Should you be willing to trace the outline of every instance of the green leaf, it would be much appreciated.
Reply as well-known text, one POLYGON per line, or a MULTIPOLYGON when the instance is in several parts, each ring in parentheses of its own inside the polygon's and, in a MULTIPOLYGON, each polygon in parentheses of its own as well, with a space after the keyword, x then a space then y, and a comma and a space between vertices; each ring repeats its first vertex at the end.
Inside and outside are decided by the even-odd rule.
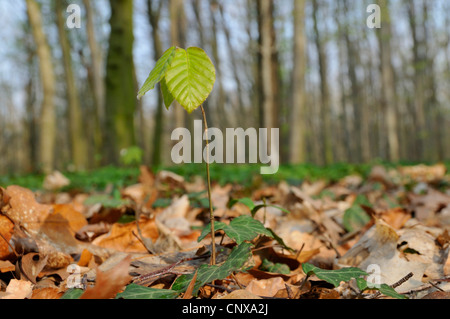
POLYGON ((132 283, 127 286, 125 290, 121 293, 117 294, 116 299, 174 299, 179 296, 179 292, 171 290, 165 289, 159 289, 142 286, 132 283))
POLYGON ((79 299, 84 292, 84 289, 74 288, 72 289, 67 290, 64 294, 60 299, 79 299))
POLYGON ((338 287, 341 281, 347 282, 353 278, 358 278, 362 276, 366 276, 368 274, 359 268, 353 267, 344 268, 336 270, 326 270, 318 268, 311 264, 307 263, 303 263, 302 268, 305 274, 309 276, 313 274, 319 278, 328 282, 332 284, 336 287, 338 287))
POLYGON ((153 68, 145 82, 140 90, 139 90, 137 98, 140 99, 147 92, 155 87, 155 85, 163 79, 167 70, 170 66, 176 53, 176 47, 171 47, 164 53, 156 63, 154 68, 153 68))
POLYGON ((161 81, 160 86, 161 92, 163 96, 164 106, 165 104, 166 109, 169 109, 170 106, 173 102, 175 98, 173 96, 170 92, 167 86, 167 84, 165 79, 164 77, 161 81))
MULTIPOLYGON (((215 230, 223 230, 231 239, 235 240, 238 245, 245 241, 251 241, 256 237, 261 234, 273 238, 272 232, 265 228, 263 224, 257 220, 254 219, 250 216, 246 215, 242 215, 232 220, 229 225, 221 222, 215 222, 214 226, 215 230)), ((210 223, 204 228, 202 233, 198 239, 200 241, 205 238, 210 231, 210 223)))
POLYGON ((266 259, 264 259, 260 268, 262 270, 274 273, 286 274, 286 275, 290 273, 290 269, 288 265, 280 263, 274 263, 266 259))
POLYGON ((108 208, 115 208, 119 207, 128 203, 128 200, 121 199, 119 198, 115 198, 105 194, 100 194, 98 195, 93 195, 89 197, 84 201, 84 205, 92 205, 100 203, 103 207, 108 208))
POLYGON ((358 196, 352 206, 345 211, 343 218, 343 224, 346 230, 350 232, 355 231, 360 229, 370 221, 370 217, 364 210, 360 205, 365 205, 371 207, 371 205, 368 201, 365 196, 358 195, 358 196))
POLYGON ((176 53, 168 70, 166 71, 165 78, 168 90, 172 95, 189 114, 203 103, 212 91, 216 78, 214 66, 207 54, 202 49, 195 47, 191 47, 185 50, 180 48, 176 48, 176 53))
MULTIPOLYGON (((241 270, 252 256, 251 251, 252 244, 248 243, 242 243, 234 248, 225 262, 221 265, 210 265, 204 264, 199 267, 197 271, 197 277, 193 294, 195 295, 200 287, 207 283, 217 280, 225 279, 227 277, 232 273, 241 270)), ((183 275, 176 279, 172 286, 172 289, 180 293, 185 291, 193 278, 194 274, 189 274, 187 275, 183 275)))
POLYGON ((403 295, 396 292, 395 289, 386 284, 381 284, 379 288, 378 289, 381 293, 387 296, 392 297, 398 299, 407 299, 407 297, 403 295))
POLYGON ((230 208, 237 203, 241 203, 248 207, 251 211, 255 206, 255 205, 252 199, 245 197, 247 198, 233 199, 229 202, 228 207, 230 207, 230 208))

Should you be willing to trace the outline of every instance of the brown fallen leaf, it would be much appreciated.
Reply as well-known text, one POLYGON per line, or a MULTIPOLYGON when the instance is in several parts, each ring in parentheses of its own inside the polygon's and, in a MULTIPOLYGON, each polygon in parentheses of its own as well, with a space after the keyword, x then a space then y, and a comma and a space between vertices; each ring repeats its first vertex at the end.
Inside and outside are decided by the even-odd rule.
MULTIPOLYGON (((98 246, 124 252, 133 252, 137 253, 141 252, 144 253, 148 251, 142 243, 140 239, 135 236, 139 233, 135 222, 129 222, 131 223, 121 224, 117 223, 113 224, 109 232, 98 237, 91 244, 98 246)), ((155 223, 154 219, 149 219, 141 215, 139 222, 139 227, 143 237, 149 238, 156 241, 159 236, 158 229, 155 223)))
POLYGON ((44 287, 46 288, 34 289, 31 296, 31 299, 60 299, 64 292, 59 289, 60 288, 50 287, 44 287))
POLYGON ((15 255, 8 245, 9 240, 10 241, 13 234, 14 225, 12 221, 10 219, 5 216, 0 214, 0 260, 6 260, 11 258, 15 256, 15 255))
POLYGON ((194 289, 197 277, 197 271, 196 271, 191 281, 186 290, 186 291, 183 296, 183 299, 190 299, 192 298, 192 294, 194 289))
POLYGON ((285 289, 285 284, 284 280, 280 277, 276 277, 268 279, 256 280, 251 281, 249 285, 244 289, 251 293, 259 296, 268 297, 272 297, 277 294, 279 290, 285 289))
POLYGON ((47 263, 48 256, 42 256, 38 253, 30 253, 21 257, 18 262, 18 270, 20 273, 20 278, 31 281, 34 284, 36 284, 36 278, 46 265, 47 263))
POLYGON ((22 280, 12 279, 9 283, 7 287, 5 292, 0 292, 0 299, 23 299, 31 297, 33 284, 31 282, 26 280, 22 280))
POLYGON ((125 285, 126 285, 130 282, 131 278, 128 272, 130 264, 132 257, 128 255, 127 257, 126 257, 114 267, 104 272, 98 270, 97 273, 95 286, 93 288, 89 288, 81 295, 80 299, 109 299, 115 297, 117 293, 121 292, 125 285))
POLYGON ((261 297, 254 294, 246 290, 240 289, 238 290, 232 291, 232 292, 224 296, 217 298, 220 299, 262 299, 261 297))
POLYGON ((430 293, 421 298, 422 299, 450 299, 450 292, 448 291, 436 291, 431 293, 430 293))

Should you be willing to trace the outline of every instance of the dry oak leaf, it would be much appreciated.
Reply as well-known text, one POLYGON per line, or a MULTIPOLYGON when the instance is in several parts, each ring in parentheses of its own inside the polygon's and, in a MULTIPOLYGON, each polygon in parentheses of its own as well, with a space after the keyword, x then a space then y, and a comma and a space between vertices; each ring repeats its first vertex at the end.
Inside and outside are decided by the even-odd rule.
POLYGON ((0 260, 6 260, 11 258, 15 256, 13 252, 10 248, 8 244, 9 240, 10 241, 13 234, 14 225, 11 221, 10 219, 5 216, 0 214, 0 260))
MULTIPOLYGON (((102 247, 124 252, 133 252, 138 253, 147 252, 147 250, 140 240, 136 237, 138 233, 137 227, 135 222, 123 224, 115 223, 109 232, 98 237, 91 244, 102 247)), ((150 238, 155 242, 158 237, 159 233, 156 225, 154 219, 147 219, 143 215, 139 221, 139 227, 142 234, 145 238, 150 238)))
POLYGON ((32 293, 32 289, 33 285, 30 281, 13 279, 9 282, 5 292, 0 293, 0 299, 24 299, 30 297, 32 293))
POLYGON ((276 277, 268 279, 256 280, 251 281, 249 285, 244 289, 251 293, 259 296, 268 297, 272 297, 277 294, 279 290, 285 289, 285 284, 284 280, 280 277, 276 277))
POLYGON ((109 299, 114 298, 117 294, 123 290, 124 286, 128 284, 131 280, 131 276, 129 274, 129 268, 132 257, 128 255, 114 267, 104 272, 98 270, 97 272, 95 285, 93 288, 89 288, 81 295, 80 299, 109 299))
POLYGON ((64 292, 62 291, 58 288, 52 287, 44 287, 46 288, 34 289, 31 296, 31 299, 42 299, 46 300, 51 299, 60 299, 64 292))

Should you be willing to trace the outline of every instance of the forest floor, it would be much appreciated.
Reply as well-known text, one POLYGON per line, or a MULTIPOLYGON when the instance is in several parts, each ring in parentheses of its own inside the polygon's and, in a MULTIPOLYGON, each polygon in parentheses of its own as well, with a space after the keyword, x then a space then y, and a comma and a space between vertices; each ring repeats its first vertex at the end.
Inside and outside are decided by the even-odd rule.
POLYGON ((148 167, 121 169, 111 167, 88 173, 56 173, 46 176, 0 177, 0 299, 110 299, 114 298, 135 299, 389 299, 446 299, 450 298, 450 262, 448 258, 450 238, 450 177, 447 164, 385 165, 359 165, 338 164, 325 168, 309 165, 281 167, 277 176, 263 177, 245 166, 229 167, 212 166, 212 201, 215 218, 216 262, 211 264, 211 241, 208 197, 204 174, 199 171, 199 165, 153 171, 148 167))

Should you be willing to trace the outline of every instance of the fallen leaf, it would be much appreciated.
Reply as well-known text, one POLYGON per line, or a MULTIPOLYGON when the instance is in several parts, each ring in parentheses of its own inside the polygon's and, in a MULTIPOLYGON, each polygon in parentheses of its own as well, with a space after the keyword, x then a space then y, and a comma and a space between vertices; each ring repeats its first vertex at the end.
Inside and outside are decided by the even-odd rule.
POLYGON ((30 281, 34 284, 36 284, 36 278, 46 265, 48 257, 47 256, 43 257, 38 253, 30 253, 21 257, 18 262, 19 264, 19 268, 21 279, 26 279, 30 281))
POLYGON ((61 299, 59 298, 65 293, 58 288, 50 287, 45 287, 47 288, 34 289, 31 296, 31 299, 61 299))
POLYGON ((244 289, 251 293, 259 296, 268 297, 272 297, 277 294, 279 290, 285 289, 285 284, 284 280, 280 277, 276 277, 268 279, 256 280, 251 281, 249 285, 244 289))
POLYGON ((117 294, 123 290, 124 286, 130 282, 131 278, 128 272, 131 260, 131 256, 127 256, 113 268, 105 272, 99 271, 97 273, 95 286, 93 288, 89 288, 81 295, 80 299, 109 299, 114 298, 117 294))
MULTIPOLYGON (((138 235, 138 231, 135 222, 132 222, 124 224, 119 224, 117 223, 113 224, 109 232, 98 237, 92 242, 93 245, 124 252, 147 252, 146 248, 138 238, 134 234, 138 235)), ((143 216, 139 221, 139 226, 143 236, 150 238, 154 241, 159 237, 158 230, 153 219, 149 219, 143 216)))
POLYGON ((5 292, 0 292, 0 299, 23 299, 27 298, 31 296, 33 284, 29 281, 23 280, 12 279, 9 283, 7 287, 5 292))
POLYGON ((249 291, 243 289, 239 289, 239 290, 232 291, 232 292, 224 296, 217 298, 220 299, 263 299, 263 298, 254 294, 249 291))

